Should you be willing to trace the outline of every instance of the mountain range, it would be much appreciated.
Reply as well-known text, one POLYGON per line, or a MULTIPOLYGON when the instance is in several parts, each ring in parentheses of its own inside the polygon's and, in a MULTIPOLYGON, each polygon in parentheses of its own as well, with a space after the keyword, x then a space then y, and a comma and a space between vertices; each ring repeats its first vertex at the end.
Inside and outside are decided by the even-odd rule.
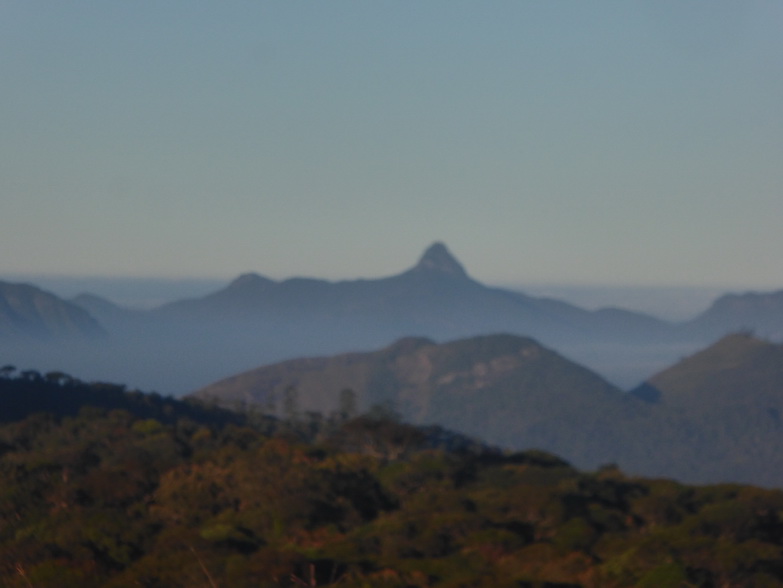
POLYGON ((338 408, 341 394, 348 389, 356 394, 358 409, 366 411, 375 406, 391 406, 407 421, 416 424, 438 424, 504 447, 536 447, 562 455, 583 467, 595 467, 618 441, 614 436, 615 423, 634 418, 646 407, 645 403, 626 394, 589 370, 544 347, 533 339, 511 335, 488 335, 439 344, 425 338, 406 338, 376 352, 342 354, 331 357, 295 359, 255 369, 215 383, 196 392, 196 397, 228 406, 254 406, 280 413, 284 402, 291 402, 292 394, 299 409, 328 413, 338 408))
POLYGON ((287 402, 288 410, 332 412, 339 408, 342 395, 349 389, 362 409, 390 404, 408 421, 419 424, 436 423, 508 449, 536 448, 555 453, 584 469, 614 463, 635 474, 671 477, 695 483, 735 481, 774 486, 783 485, 783 346, 742 333, 728 336, 657 374, 627 394, 596 374, 528 338, 509 335, 481 336, 439 344, 422 338, 405 338, 379 351, 290 360, 244 372, 201 389, 194 396, 226 406, 254 406, 262 411, 279 413, 287 402))
POLYGON ((525 449, 536 446, 559 454, 584 468, 615 461, 631 472, 677 477, 695 482, 731 479, 762 484, 783 484, 783 439, 781 431, 781 347, 774 342, 783 333, 783 293, 727 294, 694 319, 676 324, 620 308, 589 311, 558 300, 487 286, 473 279, 442 243, 436 243, 408 270, 386 278, 332 282, 304 277, 279 281, 248 273, 207 296, 175 301, 150 310, 129 309, 88 293, 67 301, 32 285, 0 283, 0 364, 81 374, 85 379, 128 383, 133 387, 180 395, 200 389, 198 395, 218 398, 222 404, 258 405, 261 410, 281 410, 285 402, 298 404, 302 410, 337 411, 340 395, 350 389, 362 409, 390 403, 413 423, 436 423, 505 447, 525 449))
MULTIPOLYGON (((26 322, 0 315, 0 353, 6 362, 43 369, 62 369, 97 379, 128 382, 141 388, 183 394, 218 379, 256 366, 289 358, 380 348, 402 337, 422 337, 442 341, 500 332, 530 337, 591 368, 618 385, 629 389, 657 370, 740 326, 771 336, 779 335, 783 312, 783 293, 728 296, 691 321, 674 324, 645 314, 614 308, 590 311, 556 299, 530 296, 520 292, 487 286, 471 278, 462 265, 441 242, 431 245, 412 268, 391 277, 340 281, 299 278, 276 281, 257 274, 243 274, 223 288, 205 296, 171 302, 149 310, 127 309, 95 295, 85 294, 68 301, 29 286, 25 306, 35 310, 26 322), (44 296, 69 311, 56 314, 28 301, 44 296), (76 342, 44 341, 53 333, 71 334, 76 342), (36 321, 49 325, 32 338, 36 321), (107 335, 94 340, 101 330, 107 335)), ((0 288, 0 308, 10 305, 9 283, 0 288)))

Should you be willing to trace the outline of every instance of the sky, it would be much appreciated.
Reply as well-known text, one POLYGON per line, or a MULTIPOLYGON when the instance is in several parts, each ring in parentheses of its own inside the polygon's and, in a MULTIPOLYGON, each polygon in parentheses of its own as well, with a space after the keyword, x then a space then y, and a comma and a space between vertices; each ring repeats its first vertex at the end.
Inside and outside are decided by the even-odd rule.
POLYGON ((293 276, 346 279, 392 275, 410 267, 432 241, 444 241, 473 277, 485 283, 783 288, 783 3, 778 1, 658 0, 577 2, 351 1, 136 1, 132 2, 3 0, 0 9, 0 277, 24 275, 229 279, 248 270, 278 279, 293 276))

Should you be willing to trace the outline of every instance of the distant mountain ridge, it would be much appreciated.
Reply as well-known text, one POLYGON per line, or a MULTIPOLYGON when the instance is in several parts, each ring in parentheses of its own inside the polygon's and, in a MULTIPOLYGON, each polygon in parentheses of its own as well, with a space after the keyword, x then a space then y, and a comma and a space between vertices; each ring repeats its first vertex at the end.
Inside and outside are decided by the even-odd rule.
MULTIPOLYGON (((133 387, 182 394, 262 366, 278 365, 261 385, 274 390, 263 402, 281 402, 293 374, 306 374, 292 383, 305 409, 336 410, 335 398, 345 386, 361 391, 364 406, 392 399, 413 422, 437 422, 496 443, 524 448, 536 445, 555 452, 586 468, 617 459, 627 470, 697 481, 716 480, 726 472, 744 482, 783 484, 783 444, 779 349, 774 342, 753 338, 749 329, 774 339, 782 320, 781 292, 725 295, 694 320, 676 324, 621 309, 586 310, 561 301, 487 286, 473 279, 441 242, 429 247, 413 267, 385 278, 335 281, 298 277, 280 281, 246 273, 212 294, 174 302, 149 310, 131 310, 87 294, 68 302, 32 286, 4 283, 0 295, 0 364, 38 370, 77 373, 90 380, 129 382, 133 387), (696 353, 738 324, 746 331, 696 353), (645 381, 629 395, 615 386, 619 369, 628 389, 645 381)), ((248 401, 241 393, 234 401, 248 401)))
POLYGON ((0 282, 0 337, 18 337, 44 340, 52 337, 61 338, 74 337, 88 339, 106 334, 97 321, 81 307, 63 300, 53 294, 29 284, 20 283, 0 282))
MULTIPOLYGON (((745 329, 780 324, 783 311, 760 295, 745 304, 758 310, 744 312, 743 319, 726 319, 729 305, 719 304, 691 322, 675 324, 641 313, 615 308, 590 311, 562 301, 484 285, 473 279, 443 243, 433 243, 413 266, 398 274, 382 278, 333 281, 310 278, 292 278, 278 281, 249 272, 208 295, 174 301, 149 310, 127 309, 94 295, 81 295, 62 305, 79 306, 91 316, 79 324, 101 325, 108 335, 96 350, 55 344, 45 348, 6 344, 1 354, 10 362, 87 374, 97 379, 129 382, 139 387, 182 394, 220 378, 263 364, 290 358, 380 348, 402 337, 416 336, 442 341, 501 332, 531 337, 628 388, 682 356, 732 330, 740 322, 745 329)), ((7 319, 0 329, 7 341, 19 341, 30 324, 7 319)), ((63 331, 73 330, 72 319, 58 318, 63 331)))
POLYGON ((703 334, 716 337, 731 332, 741 330, 751 330, 760 336, 776 340, 783 340, 783 290, 768 293, 750 292, 742 294, 727 294, 719 298, 704 312, 684 325, 687 329, 703 334))
POLYGON ((611 337, 616 326, 624 335, 657 336, 667 329, 668 323, 643 314, 619 309, 588 311, 558 300, 531 297, 522 293, 486 286, 472 279, 443 243, 435 243, 426 250, 416 265, 400 274, 384 278, 333 282, 309 278, 293 278, 277 282, 255 274, 246 274, 233 281, 225 288, 202 298, 173 302, 154 311, 161 318, 237 318, 250 321, 272 323, 283 321, 297 323, 304 318, 316 321, 315 330, 347 328, 355 333, 372 331, 377 334, 369 341, 356 341, 361 344, 381 344, 400 337, 414 335, 442 338, 466 336, 488 332, 507 331, 553 339, 611 337))

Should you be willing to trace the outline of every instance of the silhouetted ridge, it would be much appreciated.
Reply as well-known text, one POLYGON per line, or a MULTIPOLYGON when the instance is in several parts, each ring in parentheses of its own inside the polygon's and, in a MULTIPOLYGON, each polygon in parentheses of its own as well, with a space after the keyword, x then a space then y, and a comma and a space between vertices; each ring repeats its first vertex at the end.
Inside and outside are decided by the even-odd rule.
POLYGON ((273 281, 263 276, 253 273, 246 273, 239 276, 229 284, 228 288, 234 290, 252 288, 263 288, 273 284, 273 281))
POLYGON ((436 242, 429 247, 424 253, 415 267, 413 271, 422 271, 433 272, 461 277, 467 277, 467 273, 460 263, 449 251, 444 244, 440 242, 436 242))
POLYGON ((403 353, 416 351, 422 347, 436 345, 435 341, 431 339, 423 337, 405 337, 393 343, 385 349, 393 353, 403 353))
POLYGON ((704 312, 685 325, 691 331, 704 336, 718 337, 728 332, 741 330, 754 332, 755 334, 771 340, 783 340, 783 290, 772 292, 749 292, 742 294, 728 294, 720 297, 704 312))
POLYGON ((4 282, 0 281, 0 336, 14 336, 38 338, 42 340, 58 337, 92 338, 105 335, 103 328, 86 310, 37 287, 29 284, 4 282))

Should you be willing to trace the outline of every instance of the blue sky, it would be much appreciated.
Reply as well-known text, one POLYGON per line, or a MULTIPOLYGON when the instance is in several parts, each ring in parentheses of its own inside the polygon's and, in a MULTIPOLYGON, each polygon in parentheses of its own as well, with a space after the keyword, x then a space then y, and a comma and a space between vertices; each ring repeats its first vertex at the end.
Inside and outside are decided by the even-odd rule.
POLYGON ((725 286, 783 288, 783 4, 777 1, 464 2, 460 1, 200 2, 38 2, 4 0, 0 12, 0 274, 229 278, 251 270, 276 278, 302 274, 332 279, 391 275, 409 267, 432 241, 443 240, 476 278, 489 283, 725 286))

